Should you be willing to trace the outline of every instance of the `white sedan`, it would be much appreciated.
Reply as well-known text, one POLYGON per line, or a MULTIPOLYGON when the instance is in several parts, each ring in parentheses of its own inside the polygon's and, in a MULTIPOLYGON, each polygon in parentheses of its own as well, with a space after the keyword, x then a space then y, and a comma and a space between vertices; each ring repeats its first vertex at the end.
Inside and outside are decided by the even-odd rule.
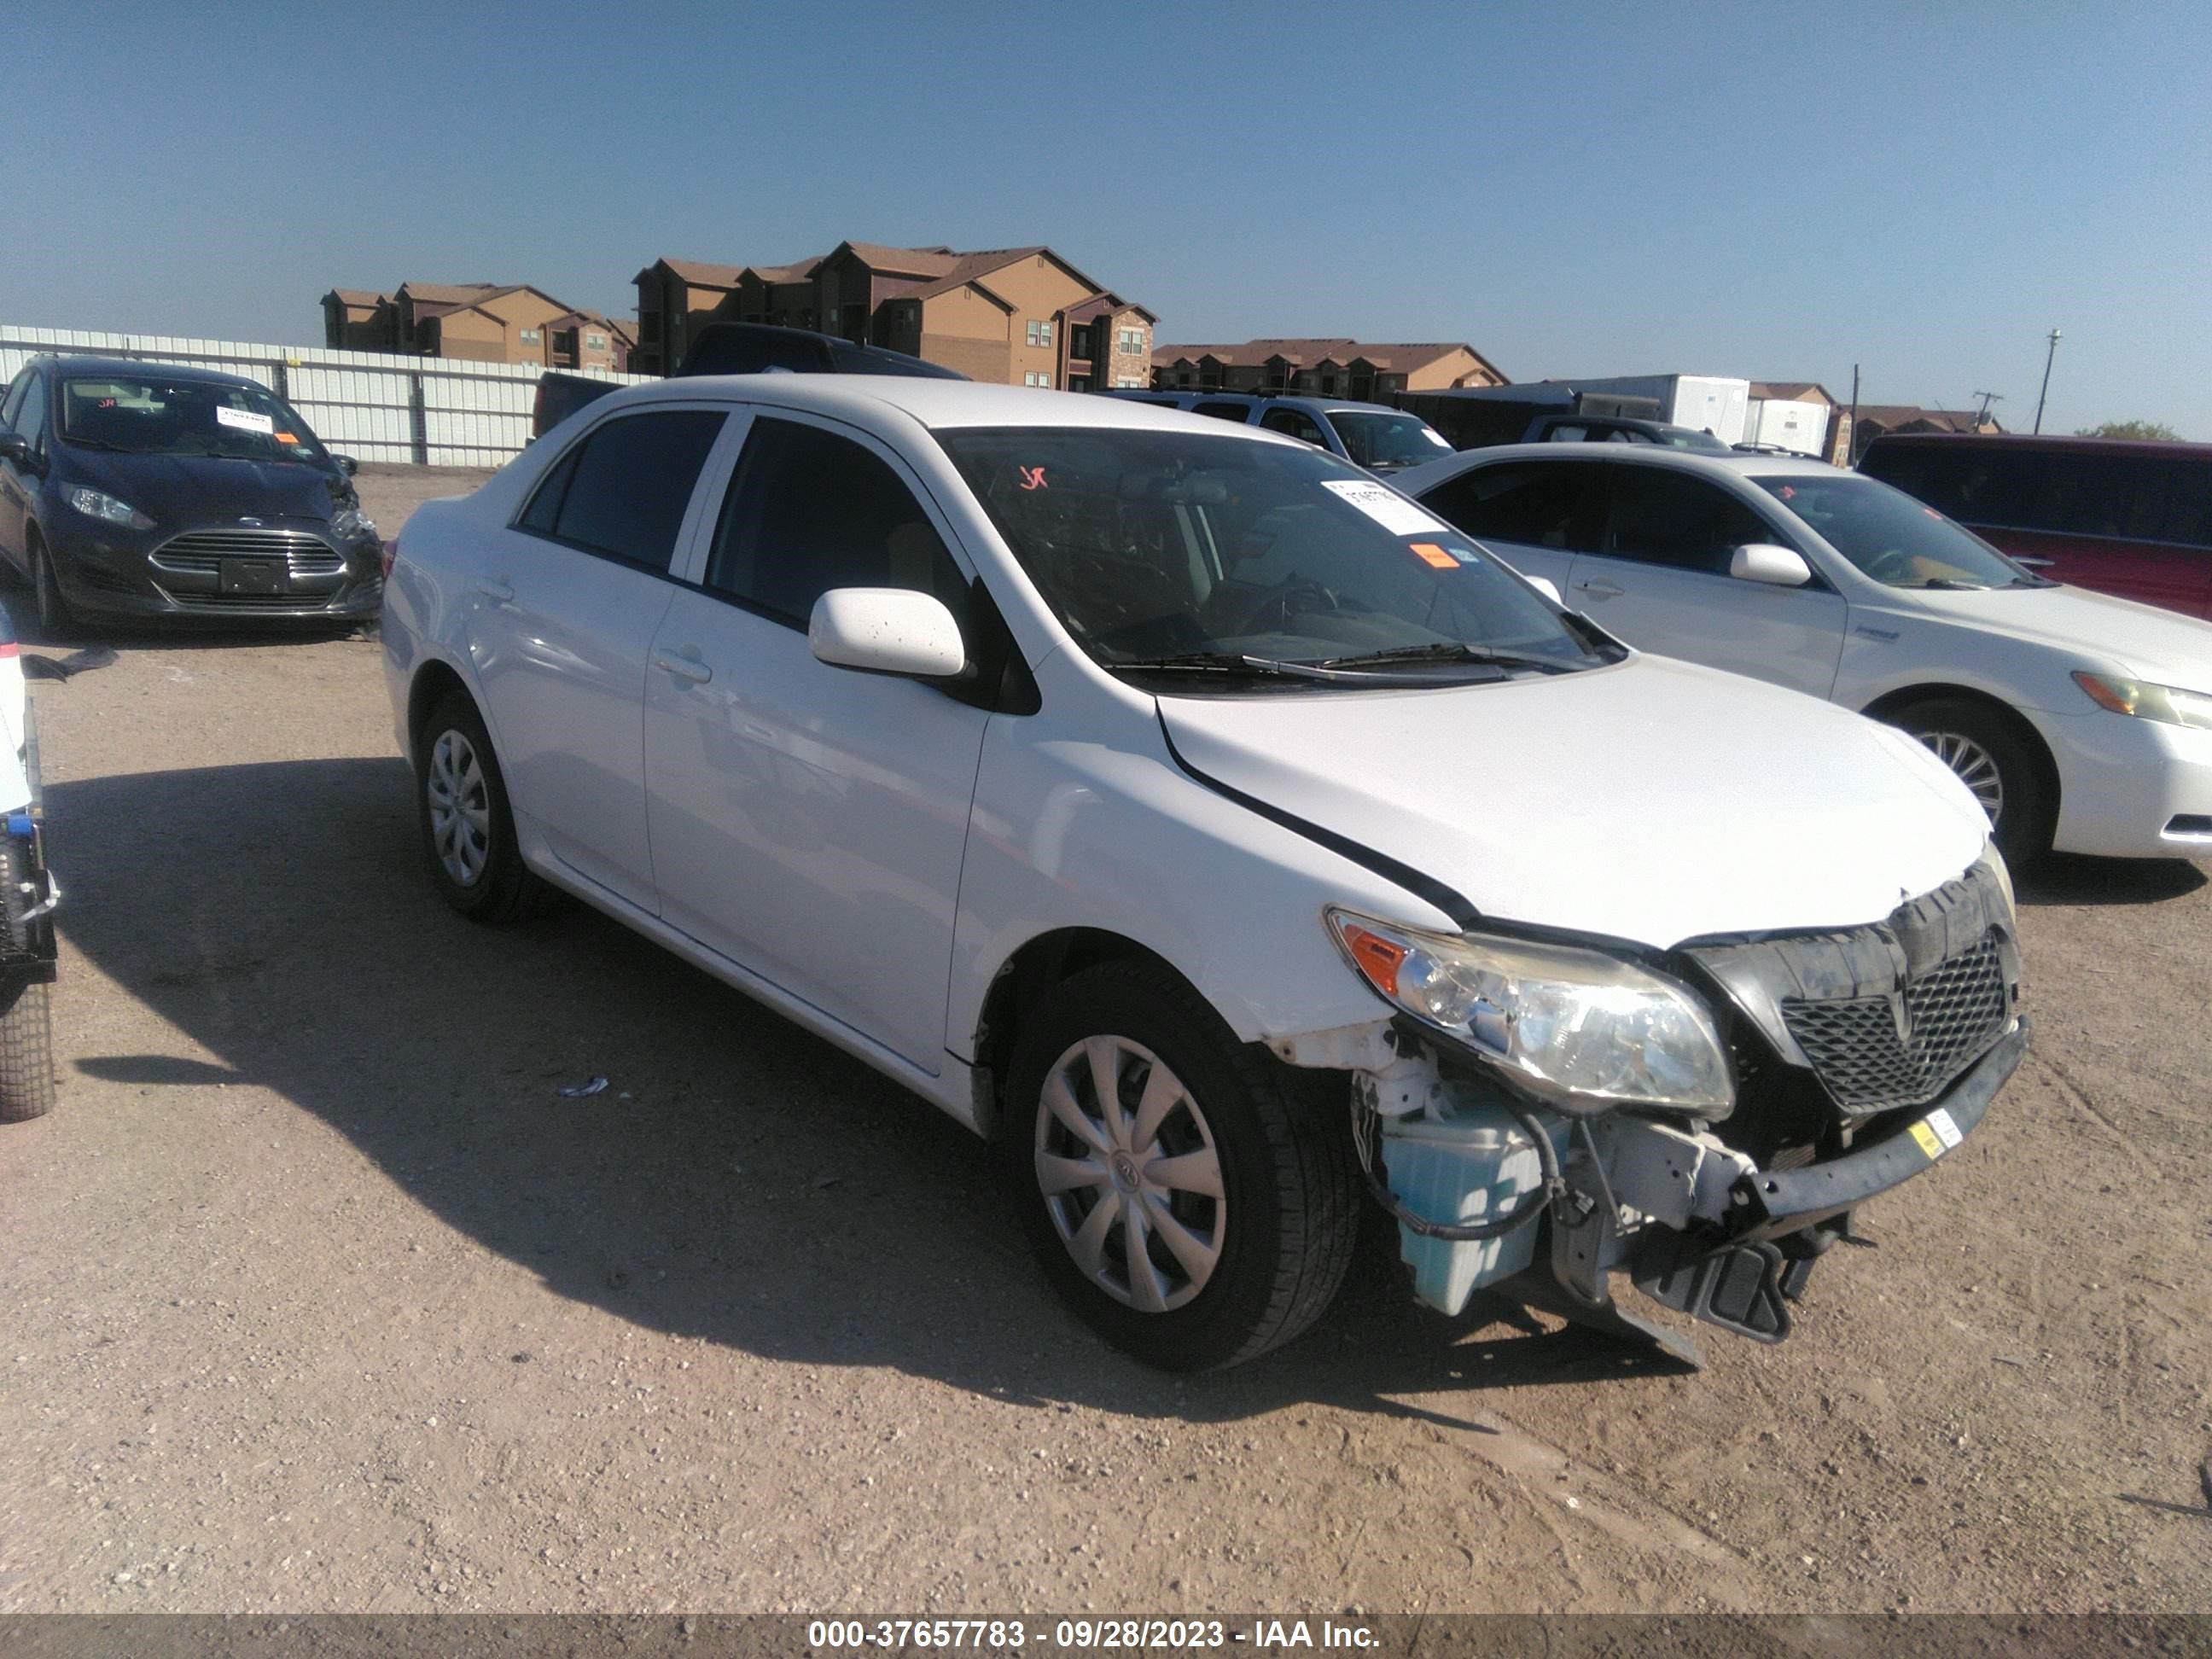
POLYGON ((1117 1344, 1164 1366, 1230 1364, 1296 1335, 1335 1294, 1368 1199, 1396 1218, 1418 1296, 1449 1313, 1485 1285, 1623 1333, 1652 1334, 1608 1289, 1620 1274, 1660 1304, 1769 1342, 1853 1206, 1923 1171, 1972 1131, 2023 1052, 2012 891, 1973 798, 1910 738, 1808 699, 1622 647, 1375 478, 1304 443, 1122 400, 923 380, 777 376, 673 380, 592 402, 469 498, 419 508, 389 571, 381 634, 400 744, 412 760, 429 878, 463 915, 503 921, 558 888, 595 906, 854 1054, 999 1144, 1046 1270, 1081 1315, 1117 1344))
POLYGON ((2212 623, 2043 580, 1930 508, 1880 482, 1798 457, 1602 447, 1518 446, 1461 453, 1398 475, 1392 483, 1638 648, 1725 668, 1824 697, 1914 733, 1966 781, 1994 822, 1999 842, 2016 866, 2048 849, 2118 856, 2191 858, 2212 854, 2212 623))

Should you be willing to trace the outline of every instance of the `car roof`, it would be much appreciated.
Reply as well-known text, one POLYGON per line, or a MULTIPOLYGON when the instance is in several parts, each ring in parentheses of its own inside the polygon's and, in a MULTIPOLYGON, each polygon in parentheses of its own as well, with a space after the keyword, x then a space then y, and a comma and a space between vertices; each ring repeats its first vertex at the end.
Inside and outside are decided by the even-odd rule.
POLYGON ((196 365, 70 353, 46 355, 46 359, 58 371, 70 376, 111 374, 118 376, 154 375, 167 379, 269 390, 251 378, 196 365))
POLYGON ((1295 442, 1260 428, 1226 425, 1222 421, 1133 398, 981 383, 894 376, 778 374, 683 377, 625 390, 605 402, 632 406, 650 402, 692 400, 718 393, 744 401, 758 399, 829 415, 866 419, 887 409, 900 411, 931 430, 986 427, 1074 427, 1184 431, 1241 436, 1249 441, 1295 442))
POLYGON ((2008 433, 1887 433, 1876 437, 1868 447, 1892 451, 1908 448, 2008 453, 2064 453, 2103 456, 2179 458, 2200 461, 2212 457, 2212 444, 2160 440, 2123 439, 2057 434, 2026 434, 2008 433))
POLYGON ((1681 449, 1659 445, 1553 442, 1486 447, 1461 453, 1471 463, 1486 465, 1509 459, 1543 459, 1588 464, 1612 460, 1669 466, 1686 471, 1749 477, 1781 475, 1842 474, 1846 471, 1810 457, 1787 453, 1718 453, 1681 449))

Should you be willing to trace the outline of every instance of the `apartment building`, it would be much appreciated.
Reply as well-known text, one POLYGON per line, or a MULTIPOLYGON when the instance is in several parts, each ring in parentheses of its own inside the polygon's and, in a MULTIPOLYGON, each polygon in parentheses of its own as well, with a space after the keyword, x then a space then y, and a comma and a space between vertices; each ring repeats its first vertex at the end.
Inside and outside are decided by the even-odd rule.
POLYGON ((909 353, 982 380, 1077 390, 1150 385, 1154 314, 1097 283, 1046 246, 964 252, 940 246, 915 248, 847 241, 823 255, 785 264, 731 266, 660 258, 638 274, 640 341, 633 363, 639 372, 671 373, 699 329, 713 320, 736 320, 818 330, 909 353))
POLYGON ((1162 345, 1152 355, 1152 384, 1162 389, 1214 389, 1248 392, 1293 392, 1364 401, 1386 398, 1391 392, 1442 390, 1507 384, 1507 376, 1465 343, 1364 343, 1348 338, 1267 337, 1235 344, 1162 345))
POLYGON ((527 284, 410 283, 389 292, 333 289, 323 297, 325 343, 334 348, 513 363, 541 363, 549 368, 621 371, 627 367, 635 339, 630 325, 593 311, 575 308, 527 284))

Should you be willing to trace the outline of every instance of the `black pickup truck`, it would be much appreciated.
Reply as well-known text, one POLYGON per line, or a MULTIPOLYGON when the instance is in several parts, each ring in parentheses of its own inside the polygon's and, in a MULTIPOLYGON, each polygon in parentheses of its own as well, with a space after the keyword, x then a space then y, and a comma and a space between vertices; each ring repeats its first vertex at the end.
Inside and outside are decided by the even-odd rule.
MULTIPOLYGON (((872 374, 964 380, 958 373, 902 353, 807 331, 761 324, 714 323, 703 328, 688 349, 676 376, 777 373, 872 374)), ((533 407, 532 437, 539 437, 591 402, 619 388, 612 382, 552 370, 539 378, 533 407)))

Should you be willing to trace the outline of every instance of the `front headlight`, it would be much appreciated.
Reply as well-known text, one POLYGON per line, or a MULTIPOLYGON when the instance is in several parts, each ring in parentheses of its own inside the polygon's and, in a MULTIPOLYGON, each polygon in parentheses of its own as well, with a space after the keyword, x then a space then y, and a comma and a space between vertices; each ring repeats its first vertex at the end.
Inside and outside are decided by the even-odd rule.
POLYGON ((2110 712, 2188 727, 2212 730, 2212 696, 2183 689, 2133 681, 2077 671, 2071 677, 2090 699, 2110 712))
POLYGON ((330 526, 333 535, 348 539, 375 534, 374 522, 356 507, 346 507, 333 514, 330 520, 330 526))
POLYGON ((84 487, 74 487, 68 491, 66 499, 73 508, 90 517, 140 531, 154 528, 155 520, 123 501, 100 491, 84 487))
POLYGON ((1511 1071, 1556 1109, 1569 1115, 1592 1115, 1621 1104, 1673 1108, 1710 1115, 1724 1113, 1734 1103, 1734 1079, 1729 1058, 1708 1008, 1690 988, 1635 964, 1595 951, 1479 935, 1444 936, 1411 930, 1332 908, 1326 915, 1333 933, 1355 969, 1393 1006, 1511 1071))

